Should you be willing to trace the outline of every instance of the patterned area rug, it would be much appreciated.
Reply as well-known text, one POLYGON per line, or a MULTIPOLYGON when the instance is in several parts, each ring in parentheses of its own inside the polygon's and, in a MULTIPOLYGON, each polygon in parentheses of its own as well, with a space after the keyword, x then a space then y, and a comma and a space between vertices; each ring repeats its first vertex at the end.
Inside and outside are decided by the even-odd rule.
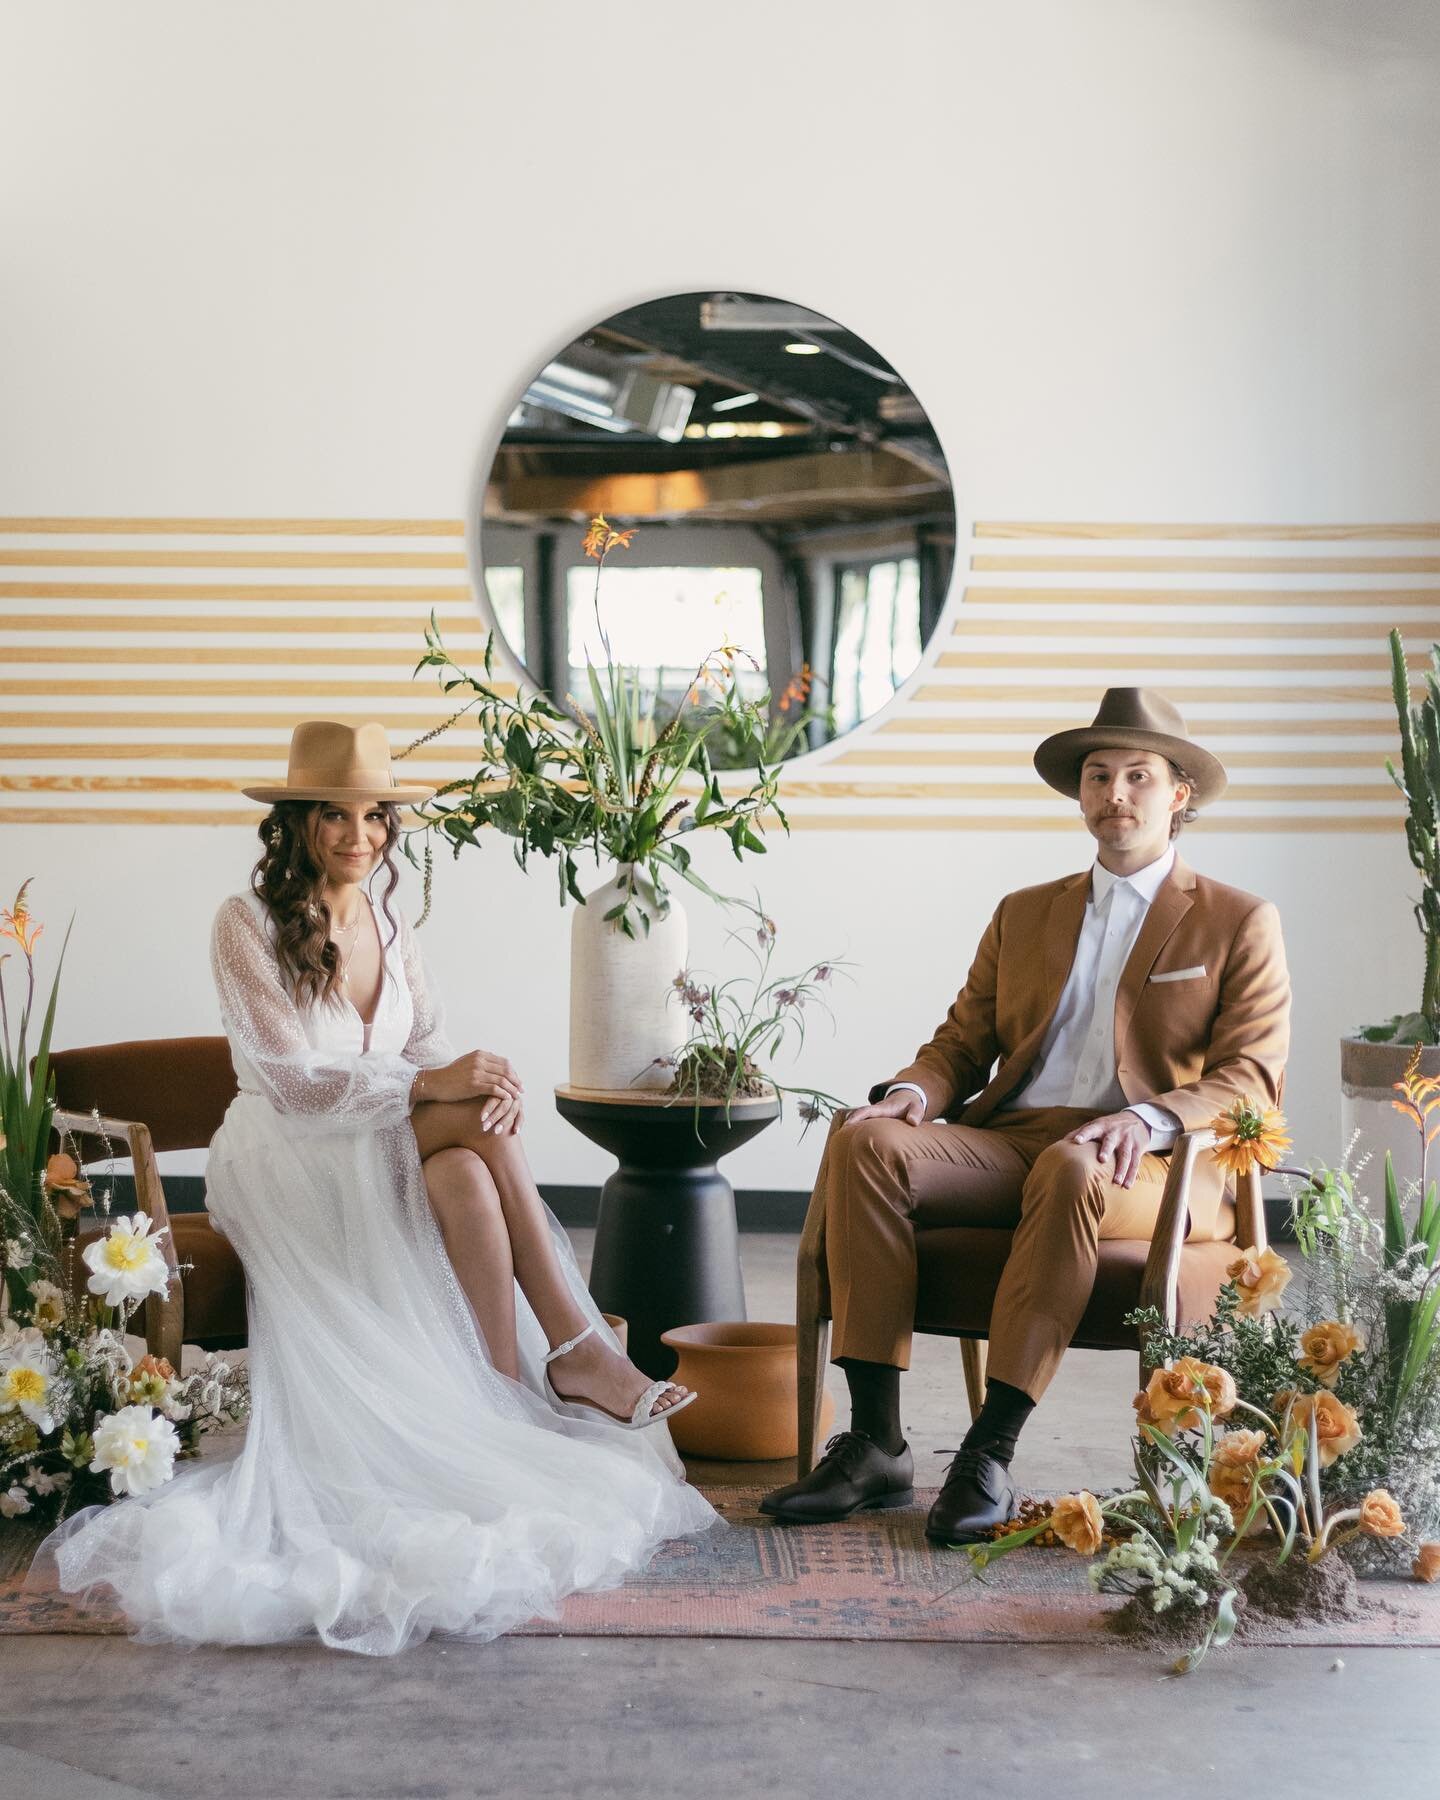
MULTIPOLYGON (((1030 1548, 1007 1557, 977 1578, 963 1554, 930 1546, 922 1533, 931 1493, 918 1493, 914 1511, 862 1514, 840 1525, 802 1528, 774 1526, 757 1511, 760 1488, 718 1488, 708 1494, 731 1528, 668 1545, 644 1574, 609 1592, 571 1597, 560 1622, 536 1621, 523 1629, 526 1635, 779 1638, 1020 1643, 1113 1643, 1104 1621, 1119 1601, 1092 1594, 1086 1561, 1066 1550, 1030 1548)), ((1248 1637, 1250 1643, 1327 1646, 1396 1645, 1440 1647, 1440 1588, 1402 1581, 1365 1581, 1366 1613, 1356 1620, 1291 1624, 1248 1637)), ((39 1536, 8 1529, 0 1537, 0 1633, 121 1634, 126 1625, 113 1607, 97 1597, 82 1607, 64 1595, 25 1587, 25 1576, 39 1536)))

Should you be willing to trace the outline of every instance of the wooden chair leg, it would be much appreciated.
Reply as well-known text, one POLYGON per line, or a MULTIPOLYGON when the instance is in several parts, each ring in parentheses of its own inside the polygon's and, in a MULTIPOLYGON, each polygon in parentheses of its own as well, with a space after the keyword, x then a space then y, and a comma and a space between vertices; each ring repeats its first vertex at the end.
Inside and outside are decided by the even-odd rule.
POLYGON ((830 1320, 821 1317, 818 1280, 803 1258, 797 1276, 797 1477, 803 1477, 814 1468, 824 1395, 824 1377, 830 1339, 830 1320))
POLYGON ((978 1414, 985 1398, 988 1340, 964 1338, 960 1340, 962 1361, 967 1398, 972 1422, 978 1414))

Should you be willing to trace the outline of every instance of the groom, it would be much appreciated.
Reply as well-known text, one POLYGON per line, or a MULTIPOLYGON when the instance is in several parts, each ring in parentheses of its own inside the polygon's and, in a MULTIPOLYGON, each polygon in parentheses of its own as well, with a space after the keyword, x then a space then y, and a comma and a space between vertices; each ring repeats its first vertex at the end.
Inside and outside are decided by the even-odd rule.
MULTIPOLYGON (((825 1257, 832 1300, 835 1359, 844 1370, 852 1402, 851 1429, 833 1440, 812 1474, 765 1497, 761 1510, 783 1522, 835 1521, 863 1509, 910 1504, 914 1468, 900 1425, 899 1376, 908 1365, 916 1289, 915 1209, 943 1200, 948 1222, 1014 1226, 1013 1240, 991 1313, 987 1393, 926 1522, 936 1542, 977 1541, 1014 1514, 1016 1493, 1008 1470, 1023 1423, 1054 1374, 1093 1289, 1099 1239, 1151 1236, 1167 1171, 1165 1155, 1183 1130, 1201 1127, 1240 1095, 1277 1105, 1289 1037, 1290 990, 1277 912, 1271 903, 1193 873, 1174 851, 1181 825, 1222 794, 1228 778, 1217 759, 1190 740, 1178 709, 1152 690, 1109 689, 1091 726, 1046 738, 1033 758, 1043 780, 1078 803, 1098 851, 1093 869, 1006 896, 995 911, 955 1005, 912 1064, 832 1125, 807 1222, 804 1248, 825 1257)), ((1216 1236, 1225 1176, 1210 1160, 1195 1166, 1188 1236, 1216 1236)))

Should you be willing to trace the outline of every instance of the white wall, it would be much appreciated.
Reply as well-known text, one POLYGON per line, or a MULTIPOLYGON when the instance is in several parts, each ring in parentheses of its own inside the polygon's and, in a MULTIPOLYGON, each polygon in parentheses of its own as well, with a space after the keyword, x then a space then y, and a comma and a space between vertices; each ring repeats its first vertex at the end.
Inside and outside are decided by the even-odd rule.
MULTIPOLYGON (((1440 476, 1436 81, 1440 30, 1428 5, 1322 0, 1027 0, 678 7, 639 0, 602 13, 566 4, 168 3, 60 8, 6 2, 0 97, 0 510, 8 515, 465 516, 519 381, 590 322, 655 293, 718 285, 790 296, 840 319, 897 364, 931 412, 968 519, 1388 521, 1431 517, 1440 476)), ((817 1036, 809 1075, 849 1095, 908 1056, 948 1003, 997 894, 1086 860, 1077 832, 798 834, 763 866, 764 894, 798 960, 837 949, 858 963, 833 1042, 817 1036)), ((239 828, 4 825, 3 885, 32 872, 47 916, 78 912, 59 1033, 62 1043, 203 1028, 210 1019, 204 936, 216 899, 242 883, 254 840, 239 828)), ((1219 819, 1190 846, 1198 865, 1280 903, 1298 983, 1290 1109, 1305 1150, 1334 1151, 1335 1036, 1344 1025, 1412 1003, 1420 968, 1403 843, 1394 836, 1226 834, 1219 819)), ((499 848, 442 872, 429 954, 448 986, 458 1034, 514 1055, 538 1099, 564 1073, 566 939, 547 871, 525 883, 499 848)), ((785 1127, 733 1159, 746 1185, 806 1186, 818 1149, 785 1127)), ((536 1104, 531 1137, 542 1178, 593 1180, 607 1165, 536 1104)), ((720 926, 695 908, 696 939, 713 950, 720 926)))

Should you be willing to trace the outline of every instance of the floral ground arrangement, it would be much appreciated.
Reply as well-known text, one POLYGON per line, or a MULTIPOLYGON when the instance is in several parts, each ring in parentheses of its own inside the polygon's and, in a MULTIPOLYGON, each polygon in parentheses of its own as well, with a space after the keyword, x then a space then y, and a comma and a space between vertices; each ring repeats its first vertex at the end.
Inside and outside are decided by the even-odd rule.
POLYGON ((94 1194, 73 1156, 49 1150, 55 1107, 47 1056, 60 974, 57 966, 31 1069, 26 1047, 35 1002, 35 949, 44 927, 29 913, 25 884, 11 909, 0 909, 0 938, 19 945, 25 972, 13 1019, 0 967, 0 1019, 4 1026, 0 1071, 0 1520, 50 1525, 82 1506, 149 1491, 172 1477, 177 1458, 195 1455, 205 1431, 245 1418, 249 1408, 246 1372, 214 1357, 184 1379, 161 1357, 132 1358, 124 1337, 135 1309, 178 1277, 147 1214, 109 1218, 110 1188, 94 1194), (77 1238, 86 1213, 107 1227, 80 1252, 77 1238))
POLYGON ((977 1572, 1025 1544, 1056 1541, 1089 1558, 1094 1588, 1129 1596, 1112 1620, 1117 1630, 1178 1649, 1175 1670, 1184 1673, 1237 1634, 1247 1615, 1292 1618, 1352 1617, 1364 1604, 1356 1575, 1409 1573, 1422 1582, 1440 1581, 1440 1202, 1427 1162, 1440 1084, 1417 1077, 1418 1056, 1397 1088, 1396 1108, 1414 1121, 1421 1144, 1421 1179, 1403 1193, 1387 1155, 1379 1223, 1345 1168, 1281 1169, 1278 1162, 1288 1143, 1280 1116, 1241 1100, 1214 1121, 1217 1158, 1239 1174, 1258 1164, 1289 1176, 1301 1274, 1288 1306, 1293 1270, 1273 1248, 1240 1250, 1211 1321, 1171 1334, 1153 1309, 1132 1315, 1155 1371, 1135 1398, 1134 1487, 1101 1499, 1086 1491, 1031 1510, 992 1543, 965 1547, 977 1572))

